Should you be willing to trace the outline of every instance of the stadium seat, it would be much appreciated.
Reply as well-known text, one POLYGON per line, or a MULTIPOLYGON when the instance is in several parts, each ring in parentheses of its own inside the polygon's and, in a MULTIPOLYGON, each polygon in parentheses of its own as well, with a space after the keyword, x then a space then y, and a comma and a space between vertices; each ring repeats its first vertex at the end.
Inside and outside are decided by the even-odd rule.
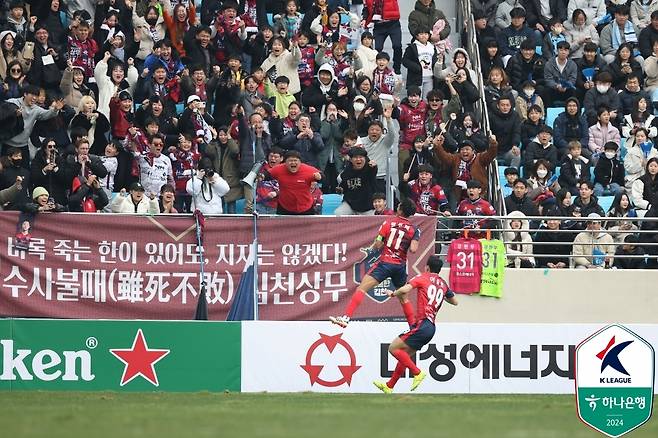
POLYGON ((236 213, 239 214, 244 214, 245 208, 245 199, 243 198, 236 200, 236 213))
POLYGON ((505 181, 506 181, 504 173, 507 168, 507 166, 500 166, 499 164, 498 169, 499 180, 502 185, 504 185, 505 181))
POLYGON ((626 139, 625 138, 621 138, 620 143, 620 160, 623 162, 628 151, 625 145, 626 141, 626 139))
POLYGON ((267 13, 267 19, 270 26, 274 26, 273 15, 272 13, 267 13))
POLYGON ((342 195, 338 194, 324 194, 323 196, 322 215, 333 215, 336 209, 342 202, 342 195))
POLYGON ((564 112, 564 107, 548 107, 550 108, 546 108, 546 123, 549 127, 554 128, 554 124, 555 120, 558 116, 560 113, 564 112))
POLYGON ((598 202, 602 209, 607 213, 611 206, 614 200, 614 196, 602 196, 598 198, 598 202))
POLYGON ((536 53, 541 56, 542 54, 542 47, 543 46, 539 45, 537 46, 536 47, 536 53))
POLYGON ((183 103, 179 103, 177 104, 176 105, 176 113, 180 115, 185 109, 185 104, 183 103))

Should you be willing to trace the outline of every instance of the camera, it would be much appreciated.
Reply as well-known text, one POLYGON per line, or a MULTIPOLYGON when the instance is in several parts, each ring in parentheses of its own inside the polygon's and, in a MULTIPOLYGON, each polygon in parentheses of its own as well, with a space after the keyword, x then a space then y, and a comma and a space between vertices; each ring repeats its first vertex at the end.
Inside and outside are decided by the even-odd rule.
POLYGON ((214 176, 215 172, 213 169, 209 168, 208 169, 204 169, 205 175, 208 178, 212 178, 214 176))

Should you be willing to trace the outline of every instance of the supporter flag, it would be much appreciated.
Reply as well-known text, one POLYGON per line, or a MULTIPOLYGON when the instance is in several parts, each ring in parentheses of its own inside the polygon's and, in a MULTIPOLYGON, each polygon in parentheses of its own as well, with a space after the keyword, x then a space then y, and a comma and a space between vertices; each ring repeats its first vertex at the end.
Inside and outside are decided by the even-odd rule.
POLYGON ((255 320, 254 309, 254 303, 255 295, 254 287, 255 265, 255 253, 254 249, 256 245, 256 240, 251 244, 249 255, 242 273, 234 299, 227 318, 227 321, 255 320))
POLYGON ((197 247, 200 263, 200 274, 201 280, 195 316, 194 320, 208 320, 208 312, 206 294, 206 283, 204 280, 204 267, 203 246, 203 242, 205 222, 205 218, 201 212, 197 209, 194 213, 196 227, 197 247))

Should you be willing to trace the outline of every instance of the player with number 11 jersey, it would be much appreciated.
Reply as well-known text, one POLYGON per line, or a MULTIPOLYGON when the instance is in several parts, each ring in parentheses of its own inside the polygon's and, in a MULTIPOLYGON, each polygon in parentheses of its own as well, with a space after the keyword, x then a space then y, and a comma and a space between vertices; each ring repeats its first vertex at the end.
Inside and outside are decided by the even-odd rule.
MULTIPOLYGON (((410 200, 403 200, 398 207, 397 216, 388 219, 380 226, 377 237, 371 248, 382 249, 382 253, 379 259, 367 273, 352 296, 343 316, 331 316, 329 321, 342 327, 346 327, 354 312, 364 298, 366 293, 389 277, 395 288, 401 287, 407 282, 406 264, 408 252, 416 252, 420 236, 419 230, 407 219, 416 212, 416 206, 410 200)), ((410 325, 414 322, 414 315, 413 308, 410 302, 401 298, 401 302, 405 316, 410 325)))

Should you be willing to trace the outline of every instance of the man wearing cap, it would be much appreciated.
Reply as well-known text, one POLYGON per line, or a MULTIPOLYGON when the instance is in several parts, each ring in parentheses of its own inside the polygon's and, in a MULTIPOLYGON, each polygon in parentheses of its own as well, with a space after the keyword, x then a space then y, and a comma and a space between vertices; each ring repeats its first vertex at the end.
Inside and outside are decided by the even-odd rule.
POLYGON ((604 269, 612 266, 615 252, 615 245, 612 236, 604 232, 601 232, 601 216, 597 213, 591 213, 586 217, 588 218, 586 230, 578 234, 574 241, 572 250, 574 264, 576 268, 587 269, 604 269))
POLYGON ((462 142, 457 153, 450 154, 445 150, 443 145, 445 140, 443 136, 436 136, 433 141, 434 147, 434 151, 439 162, 445 164, 451 171, 451 176, 455 183, 453 190, 455 202, 465 198, 466 194, 467 183, 472 180, 479 181, 485 195, 486 195, 488 184, 488 175, 487 170, 489 165, 496 157, 498 148, 498 144, 495 136, 490 137, 489 142, 489 147, 484 153, 475 153, 475 149, 473 143, 467 140, 462 142))
POLYGON ((129 193, 124 189, 122 188, 119 195, 115 196, 111 204, 111 211, 114 213, 139 214, 159 214, 159 206, 157 197, 153 194, 151 198, 145 197, 145 190, 141 183, 135 182, 129 187, 129 193))
POLYGON ((311 188, 313 183, 321 180, 322 176, 319 170, 302 162, 301 155, 298 151, 290 150, 284 156, 284 163, 277 165, 266 171, 266 175, 279 181, 279 189, 277 209, 277 214, 284 215, 311 215, 315 214, 314 205, 314 200, 311 194, 311 188))
POLYGON ((369 215, 374 213, 371 200, 376 190, 376 186, 377 166, 375 162, 368 160, 368 155, 365 149, 361 147, 354 147, 349 150, 348 154, 350 158, 350 162, 340 174, 338 178, 340 182, 338 188, 339 192, 343 192, 343 201, 338 207, 335 212, 336 216, 351 215, 369 215))
POLYGON ((499 35, 499 42, 501 50, 501 54, 504 58, 508 57, 505 61, 510 57, 516 54, 520 48, 521 43, 527 39, 531 41, 536 45, 535 36, 534 31, 529 28, 525 22, 526 13, 524 9, 520 7, 515 7, 510 11, 511 21, 511 25, 501 31, 499 35))
POLYGON ((204 112, 202 115, 201 110, 205 103, 196 95, 190 95, 187 100, 187 107, 180 116, 178 125, 178 129, 181 134, 187 134, 194 138, 197 144, 206 144, 211 142, 217 135, 216 129, 212 127, 212 117, 204 112))
POLYGON ((408 182, 401 182, 400 187, 401 192, 407 196, 416 206, 416 213, 424 215, 434 215, 451 216, 448 200, 442 188, 433 179, 434 170, 432 166, 428 164, 421 164, 418 168, 418 178, 408 182))

